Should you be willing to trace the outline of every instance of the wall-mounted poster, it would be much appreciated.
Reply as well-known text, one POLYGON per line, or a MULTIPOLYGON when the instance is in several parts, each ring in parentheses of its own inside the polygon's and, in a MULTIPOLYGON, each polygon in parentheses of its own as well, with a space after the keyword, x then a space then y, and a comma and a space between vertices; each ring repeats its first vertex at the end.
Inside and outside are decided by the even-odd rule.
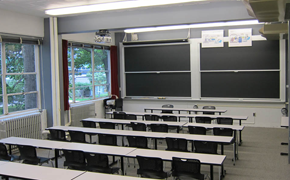
POLYGON ((249 29, 230 29, 229 32, 229 47, 233 47, 248 46, 252 46, 252 28, 247 28, 249 29))
POLYGON ((224 34, 224 30, 213 30, 211 31, 202 31, 202 48, 217 47, 224 47, 224 43, 223 38, 224 34))

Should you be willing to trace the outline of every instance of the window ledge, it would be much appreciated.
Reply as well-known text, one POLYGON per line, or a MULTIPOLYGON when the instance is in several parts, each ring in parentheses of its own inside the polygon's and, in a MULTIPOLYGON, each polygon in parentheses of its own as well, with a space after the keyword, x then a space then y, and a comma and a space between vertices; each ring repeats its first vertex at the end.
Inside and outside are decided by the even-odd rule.
POLYGON ((0 115, 0 121, 1 121, 12 118, 17 117, 25 116, 30 115, 39 114, 42 112, 38 109, 34 109, 32 110, 28 110, 17 112, 10 113, 7 115, 0 115))

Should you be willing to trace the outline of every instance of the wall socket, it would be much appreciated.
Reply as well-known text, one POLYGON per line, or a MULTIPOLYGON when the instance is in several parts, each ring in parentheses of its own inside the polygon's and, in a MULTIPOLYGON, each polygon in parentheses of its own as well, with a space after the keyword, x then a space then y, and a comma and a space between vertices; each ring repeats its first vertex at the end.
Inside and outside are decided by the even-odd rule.
POLYGON ((256 113, 253 113, 253 117, 257 116, 256 115, 256 113))

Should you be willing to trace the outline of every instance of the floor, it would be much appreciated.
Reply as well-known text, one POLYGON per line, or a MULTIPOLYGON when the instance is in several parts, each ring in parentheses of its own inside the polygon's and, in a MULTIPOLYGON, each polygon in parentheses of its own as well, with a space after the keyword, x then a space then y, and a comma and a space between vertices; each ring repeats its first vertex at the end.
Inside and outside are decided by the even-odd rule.
MULTIPOLYGON (((266 128, 250 127, 246 127, 243 131, 243 144, 238 148, 239 154, 239 160, 236 161, 236 165, 234 167, 232 160, 233 156, 232 145, 225 146, 225 155, 227 155, 224 165, 226 171, 226 175, 223 180, 290 180, 290 164, 288 164, 288 156, 281 156, 279 152, 287 152, 288 150, 287 146, 282 146, 280 142, 286 142, 288 138, 288 129, 278 128, 266 128)), ((138 167, 137 160, 136 165, 134 168, 134 160, 129 158, 130 166, 128 168, 128 163, 126 159, 125 160, 126 174, 130 176, 137 176, 136 172, 138 167)), ((53 151, 43 150, 38 150, 38 155, 46 157, 49 156, 53 156, 53 151)), ((207 175, 209 180, 209 165, 202 165, 202 173, 207 175)), ((166 147, 166 142, 161 140, 158 143, 158 149, 164 150, 166 147)), ((219 167, 214 167, 214 179, 219 179, 219 167)), ((171 166, 169 162, 165 162, 165 171, 170 171, 171 166)), ((63 157, 59 159, 59 168, 63 168, 63 161, 66 159, 63 157)), ((44 164, 44 166, 51 166, 51 164, 44 164)), ((184 132, 188 132, 185 129, 184 132)), ((188 147, 191 147, 190 143, 188 147)), ((120 164, 115 165, 119 166, 120 164)))

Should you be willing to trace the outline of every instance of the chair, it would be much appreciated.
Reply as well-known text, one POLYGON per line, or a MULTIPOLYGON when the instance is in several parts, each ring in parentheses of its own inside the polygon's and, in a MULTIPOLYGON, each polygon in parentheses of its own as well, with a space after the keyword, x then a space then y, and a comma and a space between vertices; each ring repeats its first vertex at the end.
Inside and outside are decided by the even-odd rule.
POLYGON ((171 151, 175 151, 188 152, 187 145, 187 141, 186 139, 176 138, 166 138, 167 148, 166 150, 171 151))
POLYGON ((127 114, 125 117, 125 119, 130 120, 137 120, 137 116, 135 115, 131 115, 127 114))
POLYGON ((170 174, 166 172, 163 171, 163 162, 161 158, 157 158, 140 156, 136 156, 139 165, 139 169, 137 169, 137 174, 140 175, 142 176, 140 177, 151 178, 160 179, 164 179, 170 176, 170 174))
POLYGON ((20 157, 22 161, 22 163, 36 165, 41 165, 46 162, 47 164, 50 160, 50 158, 40 157, 38 157, 36 152, 36 148, 32 146, 22 145, 17 145, 18 148, 20 153, 20 157))
POLYGON ((150 125, 151 127, 152 132, 168 132, 168 125, 166 124, 152 124, 150 125))
POLYGON ((177 117, 175 116, 162 116, 161 119, 162 117, 163 121, 166 121, 177 122, 177 117))
POLYGON ((203 117, 197 116, 195 117, 196 123, 200 123, 211 124, 211 118, 209 117, 203 117))
POLYGON ((118 173, 118 172, 120 168, 115 167, 113 168, 110 167, 109 164, 108 156, 104 154, 90 153, 84 153, 87 164, 86 163, 86 168, 88 171, 104 173, 115 174, 113 173, 118 173))
POLYGON ((132 136, 127 136, 128 141, 129 145, 129 147, 133 147, 140 148, 148 149, 148 144, 147 137, 137 136, 138 137, 132 136))
POLYGON ((117 137, 115 135, 99 134, 98 133, 99 143, 99 144, 104 145, 108 145, 117 146, 117 137))
POLYGON ((113 114, 113 119, 126 119, 126 113, 121 111, 114 111, 113 114))
POLYGON ((136 131, 146 131, 146 124, 137 122, 131 122, 130 124, 133 130, 136 131))
POLYGON ((50 134, 50 138, 49 138, 50 140, 63 141, 67 141, 66 139, 66 135, 64 130, 50 129, 49 130, 50 134))
POLYGON ((204 180, 204 176, 200 171, 201 165, 199 160, 195 159, 185 159, 177 157, 172 157, 172 176, 176 178, 177 179, 184 179, 181 177, 183 177, 187 179, 193 179, 204 180))
POLYGON ((214 142, 200 141, 194 141, 195 152, 198 153, 214 154, 217 154, 217 146, 218 144, 214 142))
MULTIPOLYGON (((161 106, 163 107, 161 108, 174 108, 174 106, 170 104, 166 104, 161 106)), ((171 110, 162 110, 161 114, 162 113, 173 113, 173 111, 171 110)))
POLYGON ((115 123, 107 122, 99 122, 99 124, 100 128, 107 129, 115 129, 115 123))
POLYGON ((65 158, 64 165, 66 167, 69 169, 82 170, 86 170, 86 164, 84 152, 76 150, 63 150, 65 158))
POLYGON ((159 120, 159 116, 157 115, 145 115, 145 120, 154 121, 158 121, 159 120))
POLYGON ((189 133, 191 134, 195 134, 206 135, 206 128, 202 127, 194 126, 188 126, 189 133))
MULTIPOLYGON (((230 128, 213 128, 213 133, 214 135, 223 136, 227 136, 232 137, 234 132, 234 130, 230 128)), ((233 164, 235 165, 235 160, 237 159, 235 149, 235 141, 236 143, 235 136, 232 141, 229 143, 223 143, 223 145, 229 145, 233 144, 233 154, 234 152, 233 157, 235 157, 231 160, 234 162, 233 164)))
POLYGON ((0 160, 11 161, 13 161, 19 159, 19 158, 18 156, 10 155, 8 153, 6 145, 2 143, 0 143, 0 160))
POLYGON ((217 119, 217 123, 220 124, 233 125, 233 119, 231 118, 224 118, 218 117, 217 119))
POLYGON ((94 128, 96 128, 96 123, 95 122, 82 120, 82 123, 83 127, 94 128))
MULTIPOLYGON (((216 109, 215 106, 203 106, 203 109, 212 109, 212 110, 216 109)), ((203 114, 208 114, 213 115, 216 113, 212 112, 203 112, 203 114)))
POLYGON ((74 142, 83 143, 87 143, 86 140, 85 133, 80 131, 78 131, 68 130, 70 137, 71 140, 69 141, 74 142))

